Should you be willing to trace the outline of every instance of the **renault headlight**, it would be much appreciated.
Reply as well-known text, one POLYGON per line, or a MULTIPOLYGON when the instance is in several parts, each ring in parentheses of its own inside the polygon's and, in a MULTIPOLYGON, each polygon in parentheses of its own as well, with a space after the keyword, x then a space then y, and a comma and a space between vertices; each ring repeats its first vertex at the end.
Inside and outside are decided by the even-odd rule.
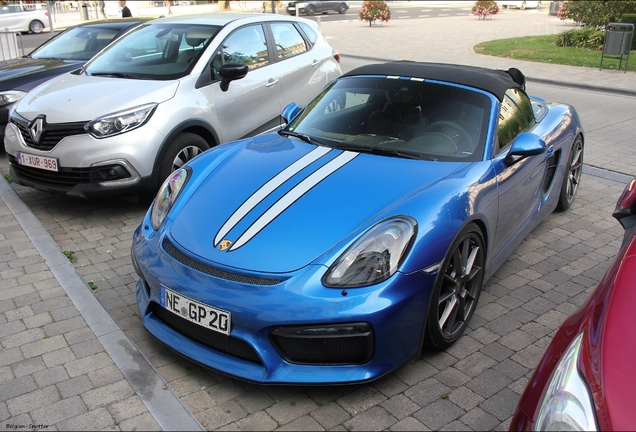
POLYGON ((105 138, 124 133, 142 126, 152 115, 155 109, 159 105, 156 103, 151 103, 113 113, 112 113, 96 119, 86 124, 84 127, 90 134, 96 138, 105 138))
POLYGON ((0 106, 8 105, 16 102, 22 99, 27 93, 23 91, 13 90, 6 91, 0 92, 0 106))
POLYGON ((577 366, 584 333, 580 333, 570 345, 564 354, 552 375, 538 410, 538 414, 535 424, 535 431, 598 431, 593 406, 593 400, 587 385, 581 376, 577 366))
POLYGON ((159 190, 155 199, 152 205, 151 214, 151 223, 154 229, 158 230, 170 211, 184 186, 187 182, 190 171, 186 168, 182 168, 173 172, 164 182, 159 190))
POLYGON ((411 218, 406 216, 400 216, 380 222, 358 238, 334 263, 329 269, 323 278, 323 285, 336 288, 369 286, 386 280, 395 273, 406 255, 416 232, 417 223, 411 218))

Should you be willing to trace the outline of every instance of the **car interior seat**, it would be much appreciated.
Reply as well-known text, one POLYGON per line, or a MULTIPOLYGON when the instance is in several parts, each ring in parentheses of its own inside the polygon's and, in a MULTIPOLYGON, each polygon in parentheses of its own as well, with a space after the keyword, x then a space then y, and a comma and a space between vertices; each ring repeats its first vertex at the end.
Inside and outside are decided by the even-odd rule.
POLYGON ((421 107, 422 99, 420 93, 413 93, 398 90, 386 92, 386 101, 382 109, 372 112, 366 122, 367 126, 367 133, 397 138, 407 141, 426 131, 428 124, 427 118, 423 116, 421 107))

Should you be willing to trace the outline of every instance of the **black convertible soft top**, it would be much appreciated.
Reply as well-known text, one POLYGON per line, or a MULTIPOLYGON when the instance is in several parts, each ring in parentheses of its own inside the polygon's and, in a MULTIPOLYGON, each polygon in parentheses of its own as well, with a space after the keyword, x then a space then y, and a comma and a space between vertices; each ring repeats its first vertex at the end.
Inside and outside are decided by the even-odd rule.
POLYGON ((370 75, 391 76, 411 77, 436 80, 469 86, 483 90, 493 94, 501 101, 505 92, 510 88, 525 88, 525 77, 518 69, 512 68, 507 71, 489 69, 471 66, 436 63, 430 63, 407 61, 397 61, 387 63, 371 64, 359 67, 343 75, 348 76, 370 75))

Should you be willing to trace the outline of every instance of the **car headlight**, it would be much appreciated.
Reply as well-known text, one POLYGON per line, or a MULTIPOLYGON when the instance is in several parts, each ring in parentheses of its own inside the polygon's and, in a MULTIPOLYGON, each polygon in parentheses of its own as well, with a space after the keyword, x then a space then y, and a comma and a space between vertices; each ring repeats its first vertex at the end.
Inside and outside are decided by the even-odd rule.
POLYGON ((411 244, 417 228, 417 224, 411 217, 400 216, 382 221, 363 234, 339 257, 329 269, 323 278, 323 285, 336 288, 369 286, 386 280, 396 272, 411 244))
POLYGON ((541 431, 551 430, 556 431, 598 431, 593 406, 593 401, 587 385, 581 376, 577 366, 584 333, 580 333, 567 349, 553 373, 539 407, 534 430, 541 431))
POLYGON ((143 125, 150 118, 158 104, 156 103, 151 103, 113 113, 112 113, 96 119, 86 124, 84 127, 90 134, 96 138, 104 138, 124 133, 137 128, 143 125))
POLYGON ((23 91, 13 90, 6 91, 0 92, 0 106, 2 106, 14 103, 22 99, 27 93, 23 91))
POLYGON ((155 199, 152 205, 151 214, 151 223, 154 229, 158 230, 167 216, 177 199, 184 185, 186 184, 190 174, 190 170, 186 168, 180 168, 172 173, 164 182, 159 190, 155 199))

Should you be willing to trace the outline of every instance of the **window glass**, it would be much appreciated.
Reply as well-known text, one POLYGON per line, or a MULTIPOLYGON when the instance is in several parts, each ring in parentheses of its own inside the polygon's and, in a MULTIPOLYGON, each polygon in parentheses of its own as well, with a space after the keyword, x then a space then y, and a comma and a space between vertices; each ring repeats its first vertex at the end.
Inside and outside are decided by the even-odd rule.
POLYGON ((306 23, 302 22, 301 21, 300 25, 303 31, 308 38, 312 44, 315 44, 318 37, 318 35, 310 25, 306 23))
POLYGON ((528 128, 533 127, 535 120, 532 104, 528 96, 520 89, 512 88, 505 93, 511 98, 521 111, 528 124, 528 128))
POLYGON ((510 96, 512 89, 509 89, 506 93, 502 102, 501 101, 497 131, 497 135, 499 148, 495 149, 495 153, 506 146, 511 143, 518 134, 528 129, 528 123, 522 111, 510 96))
POLYGON ((117 34, 118 30, 114 29, 100 28, 88 28, 76 27, 66 32, 58 38, 53 39, 50 43, 31 53, 31 58, 54 58, 66 60, 88 60, 107 45, 117 34))
POLYGON ((229 63, 243 63, 248 65, 249 70, 264 66, 269 63, 266 40, 264 34, 263 29, 261 25, 255 25, 241 28, 230 35, 224 42, 222 47, 223 51, 223 59, 222 64, 229 63))
POLYGON ((337 80, 308 105, 303 112, 290 123, 288 129, 304 134, 335 148, 358 149, 363 152, 374 148, 378 154, 386 154, 393 157, 411 157, 443 161, 479 161, 483 159, 491 100, 485 93, 446 84, 426 82, 422 80, 391 79, 371 77, 351 77, 337 80))
POLYGON ((307 51, 307 47, 304 40, 292 23, 272 23, 271 27, 275 42, 277 51, 277 59, 284 59, 303 53, 307 51))
POLYGON ((215 26, 183 24, 150 24, 138 28, 125 35, 92 60, 87 66, 86 71, 89 75, 102 75, 106 76, 116 74, 121 78, 133 78, 163 80, 177 79, 188 74, 196 63, 206 47, 218 32, 219 28, 215 26))

